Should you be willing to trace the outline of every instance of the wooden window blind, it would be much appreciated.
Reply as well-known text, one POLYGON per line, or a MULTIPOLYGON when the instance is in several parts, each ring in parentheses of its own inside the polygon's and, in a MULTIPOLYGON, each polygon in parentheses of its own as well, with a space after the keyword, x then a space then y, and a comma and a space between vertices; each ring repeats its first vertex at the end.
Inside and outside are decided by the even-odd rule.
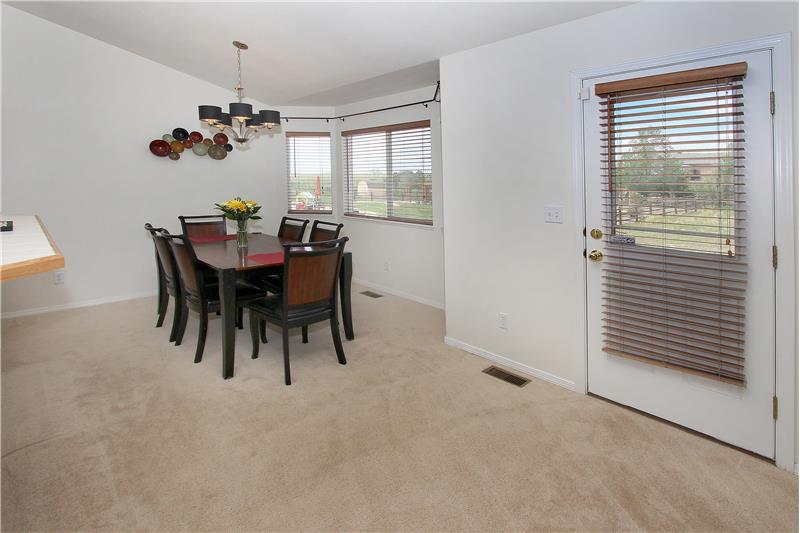
POLYGON ((747 247, 745 229, 745 122, 743 84, 747 63, 734 64, 595 85, 600 101, 604 238, 606 251, 602 272, 603 312, 603 348, 606 353, 648 362, 734 384, 745 385, 744 333, 747 272, 747 247))
POLYGON ((303 213, 332 214, 331 170, 331 157, 330 132, 286 132, 287 156, 288 213, 303 213))
POLYGON ((430 120, 415 122, 347 131, 342 132, 345 199, 345 215, 432 225, 432 181, 430 120))

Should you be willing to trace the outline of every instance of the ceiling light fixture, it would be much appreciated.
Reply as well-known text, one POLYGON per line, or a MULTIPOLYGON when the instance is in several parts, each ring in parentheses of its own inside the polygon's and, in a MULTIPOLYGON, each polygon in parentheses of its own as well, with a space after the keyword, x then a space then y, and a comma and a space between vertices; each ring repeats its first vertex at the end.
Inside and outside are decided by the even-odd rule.
POLYGON ((275 126, 280 125, 280 112, 272 110, 262 110, 253 115, 252 105, 242 101, 244 88, 242 84, 241 51, 248 49, 248 45, 238 41, 233 41, 237 56, 238 76, 238 83, 235 89, 238 101, 229 104, 229 112, 225 114, 219 106, 205 105, 199 106, 199 119, 220 130, 228 132, 236 142, 243 145, 256 135, 263 128, 271 129, 275 126), (237 126, 232 125, 235 119, 237 126))

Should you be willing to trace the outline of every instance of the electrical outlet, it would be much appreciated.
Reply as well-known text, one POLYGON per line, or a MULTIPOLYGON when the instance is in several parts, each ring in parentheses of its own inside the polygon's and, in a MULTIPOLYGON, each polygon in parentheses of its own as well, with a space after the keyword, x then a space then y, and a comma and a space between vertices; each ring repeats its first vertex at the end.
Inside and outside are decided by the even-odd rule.
POLYGON ((59 284, 64 284, 65 280, 65 270, 63 269, 59 269, 54 271, 53 276, 54 284, 61 285, 59 284))
POLYGON ((384 271, 389 272, 390 270, 390 263, 388 259, 384 261, 384 271))
POLYGON ((563 224, 563 206, 559 205, 544 205, 544 219, 546 223, 554 223, 563 224))
POLYGON ((509 328, 509 315, 506 313, 499 313, 498 318, 498 327, 501 329, 508 330, 509 328))

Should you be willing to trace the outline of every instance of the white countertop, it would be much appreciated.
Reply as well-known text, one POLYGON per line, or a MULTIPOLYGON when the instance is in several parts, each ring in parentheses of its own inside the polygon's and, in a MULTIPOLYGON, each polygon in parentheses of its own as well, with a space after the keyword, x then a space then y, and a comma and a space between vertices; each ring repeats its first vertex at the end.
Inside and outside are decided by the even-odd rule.
POLYGON ((0 232, 1 251, 0 256, 0 265, 7 265, 24 261, 39 259, 57 254, 51 245, 46 233, 37 219, 35 215, 6 215, 0 214, 0 220, 13 220, 14 231, 0 232))

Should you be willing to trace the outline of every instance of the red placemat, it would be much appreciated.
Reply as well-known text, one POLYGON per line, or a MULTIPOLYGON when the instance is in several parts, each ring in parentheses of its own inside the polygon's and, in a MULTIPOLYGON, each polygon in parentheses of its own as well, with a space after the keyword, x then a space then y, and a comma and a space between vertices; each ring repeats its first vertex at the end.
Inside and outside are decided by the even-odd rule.
POLYGON ((236 235, 217 235, 213 236, 199 236, 191 237, 190 240, 195 243, 206 243, 222 241, 231 240, 236 239, 236 235))
POLYGON ((284 252, 276 252, 274 253, 269 253, 255 254, 246 256, 246 259, 254 261, 268 266, 277 265, 282 265, 284 261, 284 252))

